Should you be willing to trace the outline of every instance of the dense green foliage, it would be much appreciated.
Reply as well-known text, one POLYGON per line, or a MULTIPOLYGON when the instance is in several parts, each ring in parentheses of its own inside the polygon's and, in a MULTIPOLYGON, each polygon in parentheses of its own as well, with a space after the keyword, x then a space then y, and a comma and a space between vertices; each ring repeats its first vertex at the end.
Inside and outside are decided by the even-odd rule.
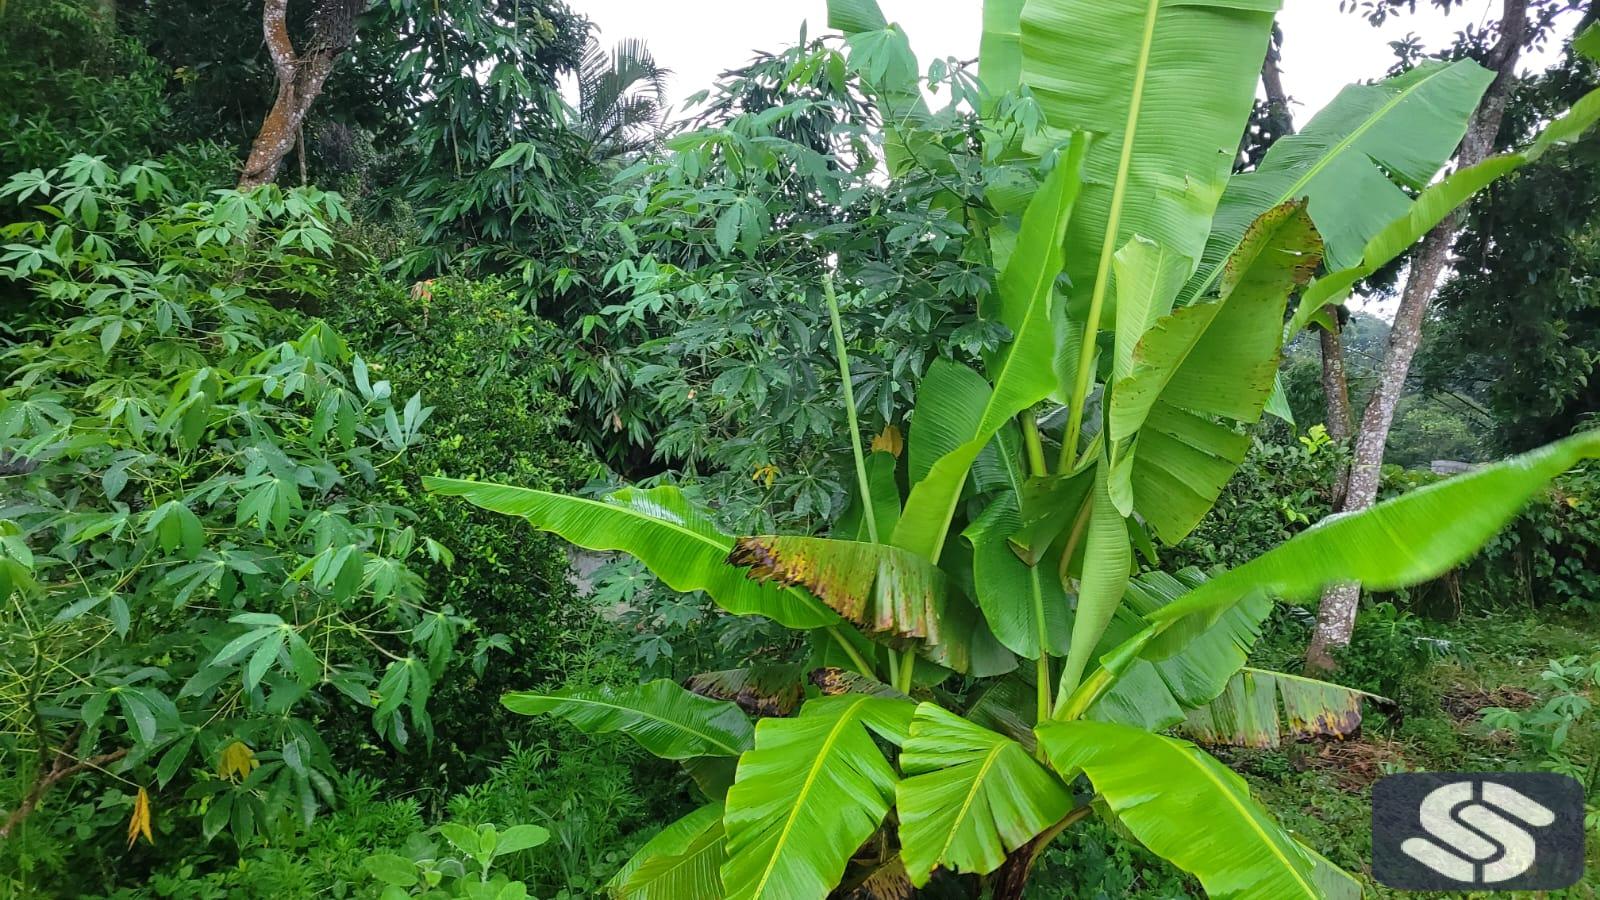
MULTIPOLYGON (((0 0, 0 603, 0 896, 822 897, 987 896, 1196 896, 1246 890, 1342 897, 1364 876, 1365 807, 1311 758, 1395 746, 1434 769, 1480 759, 1600 778, 1592 650, 1520 623, 1498 644, 1507 615, 1592 615, 1600 598, 1600 485, 1592 465, 1547 480, 1599 447, 1591 436, 1452 479, 1420 472, 1435 458, 1480 462, 1568 434, 1591 412, 1592 201, 1593 109, 1593 67, 1573 57, 1519 92, 1492 171, 1433 182, 1485 80, 1472 63, 1429 63, 1405 43, 1410 76, 1351 90, 1283 149, 1252 92, 1271 22, 1263 4, 988 0, 981 59, 920 61, 871 0, 833 0, 831 33, 756 57, 705 87, 688 121, 665 120, 665 70, 637 40, 602 49, 578 5, 555 0, 371 2, 274 187, 229 189, 276 90, 260 8, 185 0, 0 0), (1379 511, 1311 529, 1329 510, 1345 451, 1326 438, 1314 334, 1281 341, 1357 281, 1380 291, 1410 239, 1493 176, 1517 169, 1474 202, 1426 374, 1400 406, 1379 511), (1384 590, 1359 619, 1337 686, 1295 676, 1316 588, 1352 574, 1384 590), (1265 418, 1276 368, 1298 426, 1265 418), (1377 102, 1417 82, 1422 121, 1377 102), (1405 717, 1363 716, 1364 690, 1396 700, 1405 717), (1323 724, 1279 720, 1280 707, 1321 710, 1323 724)), ((1388 327, 1358 311, 1346 331, 1354 396, 1372 376, 1388 327)), ((295 0, 287 26, 299 42, 317 4, 295 0)))
MULTIPOLYGON (((1520 449, 1568 434, 1600 412, 1600 225, 1600 139, 1590 136, 1491 190, 1473 205, 1467 226, 1457 243, 1456 274, 1440 294, 1437 320, 1423 362, 1424 382, 1477 397, 1489 410, 1494 442, 1503 449, 1520 449)), ((1536 126, 1552 109, 1600 83, 1600 64, 1574 56, 1563 65, 1525 84, 1515 99, 1503 140, 1512 141, 1536 126)))
POLYGON ((419 532, 440 537, 451 548, 451 565, 431 565, 423 572, 426 592, 438 605, 470 615, 485 652, 466 674, 441 682, 433 694, 451 743, 424 757, 407 757, 404 764, 418 767, 413 777, 459 787, 481 777, 515 733, 497 699, 504 691, 551 678, 565 667, 564 645, 586 629, 591 606, 578 600, 567 580, 566 554, 549 539, 531 537, 501 520, 421 492, 420 475, 468 470, 483 478, 515 478, 555 489, 579 487, 593 471, 583 454, 562 435, 567 405, 547 388, 553 376, 545 348, 550 342, 550 326, 532 317, 502 283, 443 279, 411 290, 369 274, 326 304, 326 314, 354 342, 372 349, 376 373, 396 383, 415 385, 427 397, 450 398, 432 410, 426 439, 409 451, 407 468, 394 474, 389 490, 404 498, 419 532))

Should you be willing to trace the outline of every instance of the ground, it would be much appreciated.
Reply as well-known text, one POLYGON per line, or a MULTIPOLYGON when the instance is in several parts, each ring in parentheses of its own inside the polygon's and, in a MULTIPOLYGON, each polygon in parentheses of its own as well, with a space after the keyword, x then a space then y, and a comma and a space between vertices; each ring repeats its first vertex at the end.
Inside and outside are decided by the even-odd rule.
MULTIPOLYGON (((1539 769, 1541 755, 1507 732, 1487 728, 1478 712, 1487 706, 1526 709, 1537 706, 1549 691, 1540 677, 1550 660, 1573 656, 1591 659, 1600 651, 1600 630, 1591 618, 1526 614, 1466 618, 1456 623, 1425 626, 1431 636, 1444 640, 1442 659, 1427 668, 1410 688, 1404 720, 1394 723, 1369 720, 1360 738, 1329 744, 1303 744, 1275 752, 1229 752, 1227 761, 1245 776, 1262 799, 1296 835, 1363 880, 1369 897, 1405 897, 1370 880, 1370 798, 1372 782, 1387 773, 1426 770, 1522 771, 1539 769)), ((1567 739, 1574 759, 1600 759, 1600 730, 1592 716, 1576 725, 1567 739)), ((1554 896, 1592 898, 1600 894, 1600 833, 1589 831, 1589 869, 1579 886, 1554 896)))

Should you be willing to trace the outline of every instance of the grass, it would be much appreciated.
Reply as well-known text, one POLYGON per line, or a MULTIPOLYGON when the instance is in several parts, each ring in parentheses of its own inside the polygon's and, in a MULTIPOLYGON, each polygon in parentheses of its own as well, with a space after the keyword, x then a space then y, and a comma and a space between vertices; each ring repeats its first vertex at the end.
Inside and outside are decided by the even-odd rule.
MULTIPOLYGON (((1370 798, 1372 781, 1388 773, 1407 771, 1530 771, 1539 769, 1543 757, 1511 734, 1486 727, 1477 712, 1487 706, 1523 707, 1537 703, 1546 689, 1539 678, 1550 659, 1572 656, 1591 658, 1600 650, 1600 628, 1579 618, 1544 618, 1523 614, 1472 617, 1450 624, 1423 624, 1423 638, 1437 640, 1443 657, 1424 668, 1407 686, 1401 701, 1405 714, 1402 722, 1369 721, 1358 740, 1324 745, 1302 744, 1271 752, 1229 752, 1228 761, 1246 777, 1262 801, 1297 835, 1363 881, 1368 897, 1398 897, 1404 894, 1371 882, 1370 798)), ((1595 759, 1600 752, 1600 730, 1592 717, 1574 728, 1568 740, 1576 759, 1595 759)), ((1600 871, 1591 865, 1579 886, 1549 896, 1591 898, 1600 895, 1600 871)), ((1590 831, 1588 859, 1600 859, 1600 835, 1590 831)))

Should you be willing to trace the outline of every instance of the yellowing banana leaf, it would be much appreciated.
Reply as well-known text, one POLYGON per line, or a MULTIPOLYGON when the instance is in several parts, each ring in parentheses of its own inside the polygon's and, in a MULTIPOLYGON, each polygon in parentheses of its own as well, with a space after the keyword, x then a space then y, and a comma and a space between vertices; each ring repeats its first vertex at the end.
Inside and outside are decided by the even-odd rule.
POLYGON ((720 532, 676 487, 665 486, 647 490, 624 488, 599 501, 492 483, 426 476, 424 488, 445 495, 461 497, 489 511, 526 518, 538 529, 554 533, 574 544, 593 550, 620 550, 635 556, 670 588, 680 591, 704 590, 721 608, 738 615, 762 615, 791 628, 810 629, 838 623, 839 616, 805 591, 759 584, 744 577, 743 572, 725 562, 734 540, 720 532))
POLYGON ((1038 738, 1056 771, 1068 779, 1081 770, 1123 825, 1147 847, 1199 879, 1210 897, 1240 900, 1285 900, 1289 898, 1323 898, 1314 873, 1316 864, 1252 797, 1244 780, 1193 744, 1122 725, 1087 721, 1045 724, 1037 729, 1038 738), (1196 815, 1203 817, 1203 826, 1195 827, 1196 815))
POLYGON ((507 693, 501 701, 511 711, 525 715, 553 715, 589 734, 623 732, 657 757, 680 760, 704 756, 738 756, 751 746, 752 726, 743 712, 735 704, 699 696, 664 678, 647 684, 630 687, 568 688, 549 693, 517 692, 507 693))
POLYGON ((803 587, 841 615, 872 633, 938 643, 942 640, 941 621, 948 592, 946 575, 922 556, 888 545, 814 537, 770 535, 738 538, 727 560, 731 565, 747 569, 750 579, 803 587))
POLYGON ((735 783, 728 793, 724 818, 727 857, 721 871, 725 900, 822 900, 837 885, 851 856, 879 827, 892 802, 897 776, 871 737, 867 728, 908 731, 913 705, 859 694, 811 700, 796 719, 763 719, 756 728, 755 748, 742 755, 735 783))
POLYGON ((1402 186, 1416 192, 1426 187, 1455 150, 1493 74, 1471 61, 1425 62, 1405 74, 1373 84, 1348 85, 1299 132, 1278 140, 1255 170, 1230 177, 1199 267, 1183 294, 1182 304, 1204 297, 1217 285, 1224 264, 1242 243, 1251 224, 1266 211, 1287 202, 1307 198, 1309 214, 1326 244, 1328 266, 1335 270, 1357 263, 1365 244, 1389 222, 1404 214, 1412 201, 1402 186))
POLYGON ((803 695, 805 668, 798 664, 773 664, 701 673, 687 679, 687 687, 695 693, 715 699, 733 702, 750 714, 762 716, 786 716, 792 714, 800 705, 803 695))
POLYGON ((1184 732, 1204 744, 1267 748, 1279 746, 1285 733, 1292 739, 1315 737, 1345 738, 1360 730, 1364 700, 1391 707, 1394 703, 1377 695, 1313 679, 1246 667, 1231 679, 1223 693, 1209 704, 1188 711, 1184 732))
MULTIPOLYGON (((1260 419, 1275 384, 1281 346, 1283 314, 1291 291, 1308 281, 1321 258, 1322 245, 1301 201, 1274 207, 1256 221, 1222 271, 1220 300, 1186 306, 1157 320, 1135 346, 1125 367, 1129 373, 1114 384, 1108 428, 1114 453, 1109 495, 1125 516, 1136 510, 1169 545, 1182 539, 1209 510, 1248 449, 1248 439, 1226 423, 1253 424, 1260 419)), ((1155 265, 1154 251, 1141 251, 1130 260, 1155 265)), ((1130 276, 1123 284, 1143 284, 1130 276)))
POLYGON ((723 806, 719 803, 699 808, 673 823, 645 844, 605 886, 608 895, 619 900, 679 900, 702 897, 721 897, 720 865, 723 859, 724 837, 722 821, 723 806))
POLYGON ((918 705, 899 763, 906 777, 896 786, 896 807, 900 821, 901 854, 911 881, 919 887, 927 883, 934 869, 941 866, 956 872, 988 874, 1004 863, 1008 852, 1019 848, 1067 814, 1074 804, 1064 785, 1036 762, 1019 743, 976 725, 932 703, 918 705))
POLYGON ((1250 109, 1278 0, 1028 0, 1021 15, 1022 76, 1052 129, 1090 132, 1098 136, 1086 160, 1084 195, 1070 228, 1067 245, 1079 250, 1066 261, 1074 301, 1086 308, 1115 302, 1110 290, 1112 256, 1138 234, 1192 261, 1199 260, 1250 109))

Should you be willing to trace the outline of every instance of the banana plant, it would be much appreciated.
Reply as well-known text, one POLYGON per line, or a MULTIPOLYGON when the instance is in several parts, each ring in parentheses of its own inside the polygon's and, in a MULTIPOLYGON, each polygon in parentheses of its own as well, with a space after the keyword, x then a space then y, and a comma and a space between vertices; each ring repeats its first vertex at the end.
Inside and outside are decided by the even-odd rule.
MULTIPOLYGON (((1270 398, 1293 300, 1304 322, 1356 282, 1346 272, 1380 266, 1490 179, 1583 132, 1600 113, 1591 95, 1526 149, 1436 182, 1489 78, 1470 62, 1431 66, 1381 84, 1352 87, 1252 173, 1230 176, 1277 0, 989 0, 981 65, 1000 91, 1029 92, 1046 115, 1049 136, 1007 151, 1034 155, 1041 177, 1007 236, 998 288, 979 311, 1008 329, 1011 341, 970 366, 946 357, 921 382, 904 454, 863 448, 834 286, 824 273, 818 292, 831 311, 857 485, 850 509, 829 535, 725 535, 675 488, 627 489, 598 501, 475 481, 429 478, 427 487, 530 522, 585 548, 631 552, 675 590, 702 590, 732 614, 764 616, 813 636, 808 659, 639 686, 508 695, 510 709, 558 717, 589 733, 623 732, 654 754, 682 762, 708 801, 643 847, 607 886, 613 897, 818 899, 834 893, 901 897, 938 881, 1017 898, 1035 858, 1057 835, 1088 816, 1102 817, 1195 877, 1213 897, 1358 896, 1359 883, 1284 830, 1238 778, 1192 740, 1266 746, 1286 738, 1349 734, 1360 722, 1361 692, 1244 665, 1273 603, 1311 601, 1328 584, 1349 579, 1387 590, 1438 576, 1471 555, 1558 473, 1600 453, 1600 433, 1588 433, 1320 524, 1249 563, 1226 572, 1161 571, 1158 545, 1180 541, 1205 515, 1237 467, 1270 398)), ((833 0, 833 22, 875 53, 904 42, 871 0, 833 0)), ((910 104, 906 84, 895 84, 891 108, 910 104)))

